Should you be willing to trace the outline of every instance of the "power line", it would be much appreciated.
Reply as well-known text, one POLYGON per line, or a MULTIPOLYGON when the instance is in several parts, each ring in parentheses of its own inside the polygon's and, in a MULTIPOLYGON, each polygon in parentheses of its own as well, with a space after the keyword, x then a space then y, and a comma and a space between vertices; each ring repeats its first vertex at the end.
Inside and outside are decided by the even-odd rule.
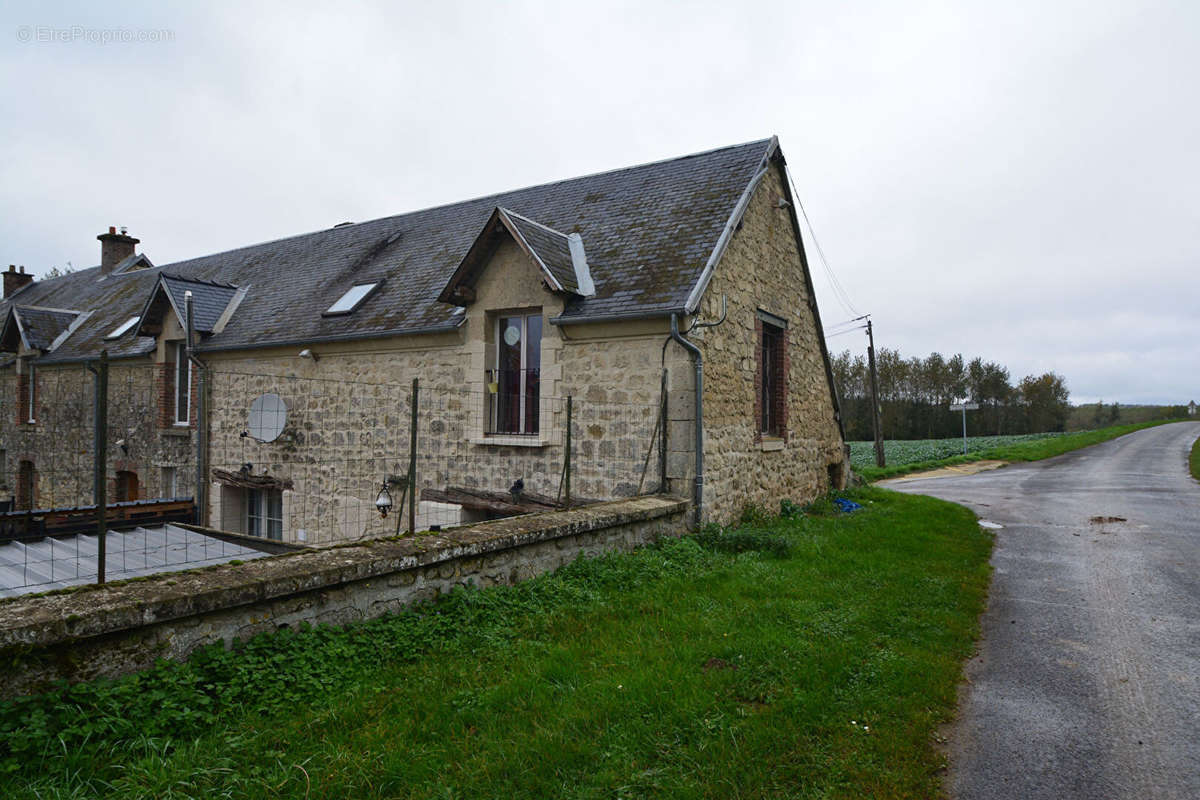
POLYGON ((792 189, 793 196, 800 209, 810 233, 816 251, 828 278, 836 300, 850 314, 857 315, 861 313, 852 303, 847 292, 840 282, 832 269, 816 236, 812 223, 802 202, 794 180, 789 169, 785 166, 785 171, 792 189))
POLYGON ((833 338, 857 331, 858 330, 865 330, 866 326, 863 325, 829 334, 825 336, 825 340, 827 341, 833 338))

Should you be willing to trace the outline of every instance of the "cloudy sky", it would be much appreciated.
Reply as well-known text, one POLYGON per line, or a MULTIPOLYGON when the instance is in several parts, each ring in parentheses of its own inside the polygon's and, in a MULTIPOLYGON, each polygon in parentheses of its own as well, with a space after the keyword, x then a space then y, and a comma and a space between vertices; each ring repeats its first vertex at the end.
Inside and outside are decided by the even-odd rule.
MULTIPOLYGON (((1178 402, 1200 397, 1200 102, 1200 2, 1156 2, 656 3, 393 2, 373 4, 233 3, 187 8, 158 3, 0 4, 0 95, 5 111, 0 148, 0 259, 40 274, 55 266, 93 267, 100 256, 95 236, 111 225, 126 225, 157 264, 283 236, 778 134, 829 265, 848 294, 849 308, 840 303, 816 254, 810 254, 825 325, 870 312, 881 344, 910 355, 960 352, 1006 363, 1015 378, 1052 369, 1065 376, 1075 401, 1178 402)), ((856 332, 830 339, 831 350, 866 347, 856 332)))

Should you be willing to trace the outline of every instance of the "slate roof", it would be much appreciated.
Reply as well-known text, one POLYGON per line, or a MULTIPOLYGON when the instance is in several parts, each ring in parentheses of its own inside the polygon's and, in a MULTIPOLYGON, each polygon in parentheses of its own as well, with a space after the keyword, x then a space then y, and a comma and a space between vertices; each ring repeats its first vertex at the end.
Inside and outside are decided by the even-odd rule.
POLYGON ((103 337, 144 308, 161 275, 180 281, 205 281, 246 288, 246 296, 221 332, 202 338, 199 350, 249 348, 454 329, 463 319, 437 297, 495 209, 501 206, 560 232, 581 234, 595 287, 595 295, 570 299, 560 322, 662 316, 683 309, 742 194, 769 157, 779 152, 773 138, 687 156, 518 190, 356 224, 337 227, 169 264, 102 276, 98 267, 31 284, 0 304, 0 314, 12 303, 95 311, 45 362, 90 359, 105 347, 114 358, 148 353, 154 340, 130 334, 113 341, 103 337), (383 286, 350 315, 331 317, 321 314, 353 284, 384 280, 383 286))
POLYGON ((28 347, 46 351, 59 335, 69 327, 79 315, 79 311, 33 307, 21 305, 15 308, 28 347))
POLYGON ((579 287, 571 254, 567 235, 535 222, 507 209, 501 209, 535 255, 563 289, 574 294, 580 294, 579 287))
POLYGON ((169 293, 172 304, 181 320, 185 319, 186 303, 186 292, 191 290, 193 297, 193 312, 195 316, 194 326, 196 331, 207 334, 213 332, 217 322, 239 289, 230 284, 185 279, 171 275, 162 274, 161 286, 169 293))

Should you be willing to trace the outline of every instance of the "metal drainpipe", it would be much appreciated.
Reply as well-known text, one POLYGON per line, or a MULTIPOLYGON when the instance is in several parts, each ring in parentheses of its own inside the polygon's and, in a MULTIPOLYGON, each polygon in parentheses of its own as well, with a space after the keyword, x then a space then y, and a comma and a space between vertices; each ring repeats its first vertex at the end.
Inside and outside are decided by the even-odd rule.
MULTIPOLYGON (((192 291, 185 291, 185 308, 186 356, 190 362, 198 371, 197 391, 196 416, 196 481, 193 497, 195 508, 195 524, 202 526, 206 524, 208 498, 207 494, 207 416, 208 412, 206 398, 207 383, 206 366, 195 354, 195 334, 192 291)), ((192 389, 188 386, 189 395, 192 389)))
POLYGON ((691 353, 695 371, 695 446, 695 466, 694 495, 695 526, 699 529, 703 516, 704 457, 703 438, 703 355, 699 347, 681 335, 679 331, 677 313, 672 313, 670 319, 670 337, 691 353))

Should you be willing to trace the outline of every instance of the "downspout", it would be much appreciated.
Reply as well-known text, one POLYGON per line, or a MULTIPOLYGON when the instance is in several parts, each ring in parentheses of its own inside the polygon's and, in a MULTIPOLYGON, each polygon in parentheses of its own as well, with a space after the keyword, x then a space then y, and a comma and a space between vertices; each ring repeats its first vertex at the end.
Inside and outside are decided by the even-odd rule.
POLYGON ((198 370, 196 419, 197 423, 196 444, 196 479, 194 498, 196 515, 195 524, 203 526, 207 523, 207 417, 206 386, 207 380, 205 363, 195 356, 195 335, 192 291, 185 291, 186 339, 186 351, 189 362, 198 370))
POLYGON ((678 313, 672 313, 670 319, 670 336, 691 354, 695 372, 695 399, 694 404, 695 426, 695 458, 694 503, 695 524, 698 529, 701 525, 703 514, 704 458, 703 398, 703 355, 699 347, 680 334, 678 324, 678 313))

